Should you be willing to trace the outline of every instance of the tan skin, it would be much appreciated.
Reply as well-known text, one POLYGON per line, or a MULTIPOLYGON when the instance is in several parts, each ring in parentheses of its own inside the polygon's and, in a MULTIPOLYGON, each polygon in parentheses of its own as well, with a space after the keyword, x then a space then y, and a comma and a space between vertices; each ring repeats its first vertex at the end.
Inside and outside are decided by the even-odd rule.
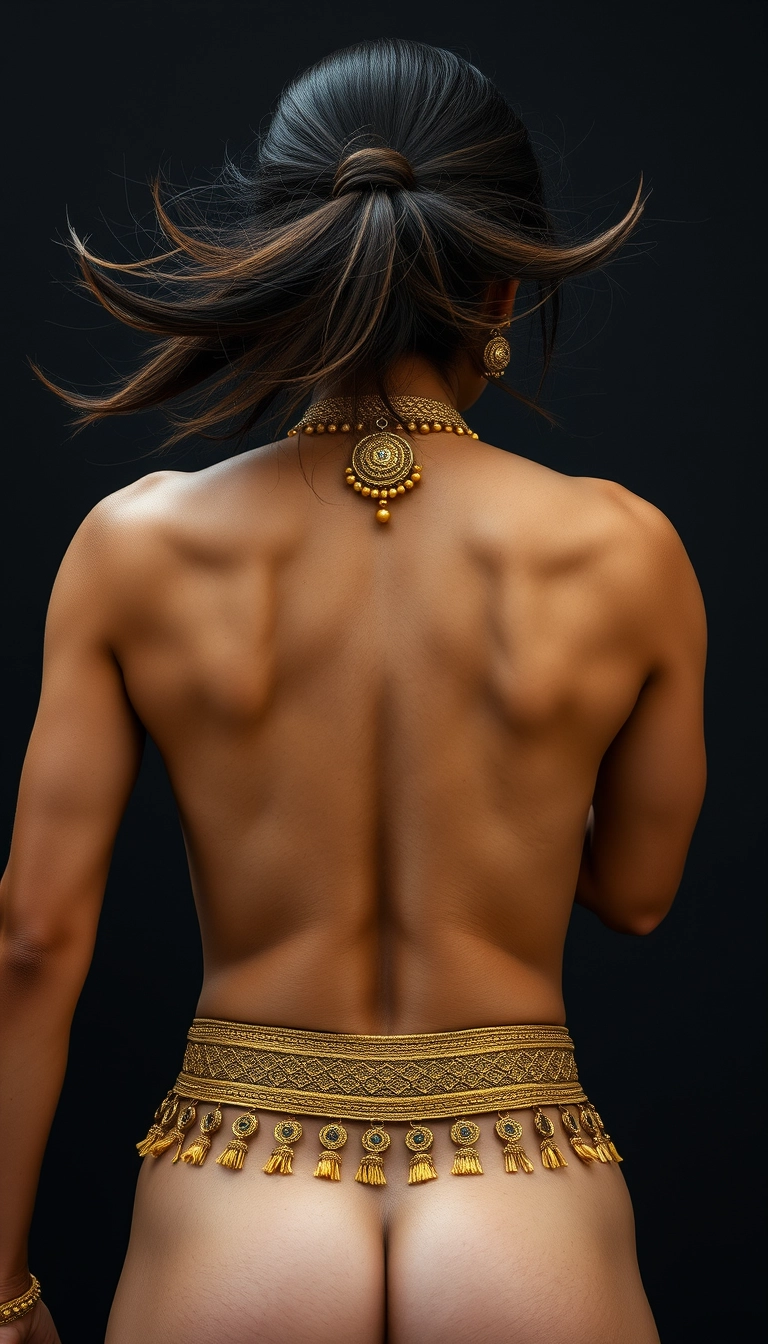
MULTIPOLYGON (((611 482, 563 476, 489 445, 439 433, 416 441, 425 479, 384 528, 342 481, 351 443, 342 435, 300 441, 306 483, 291 439, 195 473, 157 472, 102 502, 84 522, 65 557, 50 601, 41 702, 23 771, 10 860, 3 880, 0 955, 0 1171, 5 1213, 0 1246, 0 1301, 27 1288, 26 1240, 40 1163, 63 1077, 71 1019, 90 961, 114 838, 139 768, 145 729, 163 752, 182 818, 205 951, 200 1015, 316 1029, 382 1033, 441 1030, 513 1022, 565 1022, 560 965, 573 896, 614 930, 647 934, 671 907, 702 798, 705 774, 701 713, 705 628, 699 588, 678 536, 658 510, 611 482)), ((651 1344, 657 1337, 637 1272, 629 1197, 616 1166, 510 1180, 486 1138, 486 1177, 408 1188, 401 1145, 393 1144, 386 1191, 370 1191, 347 1177, 336 1187, 312 1179, 314 1137, 307 1139, 292 1183, 261 1175, 271 1131, 266 1121, 239 1178, 210 1163, 201 1171, 145 1160, 139 1183, 131 1244, 108 1331, 108 1344, 268 1341, 422 1344, 469 1340, 651 1344)), ((467 357, 446 374, 417 359, 396 369, 391 391, 471 406, 485 386, 467 357)), ((3 1344, 57 1344, 57 1333, 43 1303, 3 1335, 3 1344)), ((515 285, 490 288, 489 322, 511 312, 515 285)), ((443 1122, 435 1124, 437 1165, 445 1172, 450 1145, 443 1122)))

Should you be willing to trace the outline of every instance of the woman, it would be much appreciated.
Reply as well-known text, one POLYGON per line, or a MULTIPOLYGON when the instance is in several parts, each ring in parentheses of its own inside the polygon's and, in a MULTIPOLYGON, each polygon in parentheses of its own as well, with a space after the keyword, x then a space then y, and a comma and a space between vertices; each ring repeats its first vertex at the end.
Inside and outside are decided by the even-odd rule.
POLYGON ((696 579, 674 529, 653 507, 609 481, 569 478, 479 441, 463 415, 506 366, 518 284, 541 316, 545 366, 553 343, 560 283, 607 261, 638 222, 639 197, 620 224, 585 242, 557 241, 526 130, 489 80, 457 56, 412 42, 376 41, 326 58, 282 95, 253 181, 233 176, 234 220, 181 226, 156 202, 169 250, 145 263, 116 267, 75 243, 87 286, 113 316, 160 339, 137 375, 100 397, 58 391, 88 421, 175 401, 175 433, 248 430, 269 410, 306 409, 286 436, 201 472, 157 472, 102 502, 84 522, 64 559, 50 605, 41 703, 23 772, 10 862, 3 881, 2 1024, 4 1218, 0 1286, 8 1341, 49 1344, 58 1338, 26 1263, 26 1236, 40 1161, 63 1076, 70 1019, 90 960, 111 847, 149 732, 163 753, 182 819, 204 943, 205 977, 181 1072, 169 1061, 169 1093, 138 1146, 143 1158, 129 1251, 109 1322, 108 1344, 271 1341, 418 1344, 456 1340, 643 1344, 658 1339, 636 1266, 631 1210, 615 1144, 580 1086, 559 983, 563 943, 574 898, 618 931, 646 934, 666 915, 679 881, 705 783, 701 715, 705 627, 696 579))

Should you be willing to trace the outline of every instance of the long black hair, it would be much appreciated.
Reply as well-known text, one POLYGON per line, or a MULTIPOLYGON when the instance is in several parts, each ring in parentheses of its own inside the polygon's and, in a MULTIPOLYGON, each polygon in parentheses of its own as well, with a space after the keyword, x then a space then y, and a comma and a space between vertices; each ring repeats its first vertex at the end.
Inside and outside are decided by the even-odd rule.
POLYGON ((187 193, 168 212, 155 183, 155 211, 169 247, 159 255, 127 264, 96 258, 73 231, 72 241, 86 287, 113 316, 157 339, 138 371, 101 395, 87 396, 43 380, 88 422, 172 402, 173 440, 194 432, 242 434, 276 402, 298 405, 322 376, 363 392, 387 392, 387 375, 396 359, 416 352, 446 370, 459 351, 481 352, 488 331, 483 302, 491 283, 515 278, 532 284, 543 337, 543 373, 552 354, 562 280, 601 265, 622 245, 642 213, 641 191, 618 224, 584 241, 561 240, 545 203, 541 172, 525 126, 491 81, 467 61, 448 51, 411 41, 379 38, 329 55, 285 88, 260 148, 256 170, 248 175, 229 164, 220 182, 215 211, 203 211, 187 193))

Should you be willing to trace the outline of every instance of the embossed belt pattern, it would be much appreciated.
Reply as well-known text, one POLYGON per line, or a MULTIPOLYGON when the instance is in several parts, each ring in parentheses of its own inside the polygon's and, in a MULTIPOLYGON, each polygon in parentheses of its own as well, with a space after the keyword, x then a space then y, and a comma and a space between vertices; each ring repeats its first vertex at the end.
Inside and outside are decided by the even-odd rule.
POLYGON ((522 1147, 523 1127, 512 1111, 530 1108, 543 1167, 553 1171, 568 1164, 554 1140, 555 1126, 541 1107, 559 1107, 564 1135, 581 1161, 603 1163, 621 1160, 578 1079, 573 1043, 564 1026, 518 1025, 410 1035, 356 1035, 262 1026, 199 1018, 190 1027, 182 1069, 173 1088, 159 1106, 147 1136, 137 1147, 142 1156, 159 1156, 175 1144, 177 1160, 201 1166, 223 1121, 221 1106, 233 1105, 245 1112, 234 1119, 233 1138, 215 1161, 235 1171, 242 1168, 249 1141, 258 1130, 260 1109, 285 1115, 275 1128, 276 1145, 263 1170, 291 1174, 293 1147, 304 1131, 297 1115, 323 1117, 330 1121, 320 1129, 321 1152, 314 1175, 340 1180, 341 1148, 348 1139, 343 1120, 368 1121, 356 1180, 371 1185, 386 1184, 382 1156, 392 1141, 384 1126, 408 1121, 405 1143, 412 1155, 408 1182, 421 1183, 437 1176, 430 1150, 434 1138, 425 1121, 454 1118, 451 1136, 457 1147, 452 1174, 483 1174, 477 1144, 481 1129, 467 1117, 498 1111, 495 1130, 504 1147, 505 1171, 531 1173, 534 1167, 522 1147), (200 1102, 213 1104, 202 1116, 199 1136, 182 1149, 200 1102))
POLYGON ((190 1029, 184 1062, 174 1090, 185 1096, 316 1116, 391 1122, 410 1119, 414 1114, 426 1120, 544 1104, 580 1102, 586 1096, 578 1082, 573 1043, 565 1028, 548 1026, 517 1026, 401 1036, 365 1036, 248 1026, 197 1018, 190 1029))

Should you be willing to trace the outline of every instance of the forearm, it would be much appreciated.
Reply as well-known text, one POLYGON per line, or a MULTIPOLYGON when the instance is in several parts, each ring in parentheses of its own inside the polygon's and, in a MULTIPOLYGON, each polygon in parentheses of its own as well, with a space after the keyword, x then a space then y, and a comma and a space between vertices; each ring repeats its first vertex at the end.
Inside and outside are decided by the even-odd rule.
POLYGON ((575 893, 576 903, 591 911, 611 930, 633 935, 644 935, 653 931, 669 911, 678 887, 685 857, 684 850, 669 858, 672 848, 661 827, 656 838, 651 834, 644 836, 642 842, 633 844, 627 835, 616 834, 610 826, 595 825, 595 812, 590 808, 590 821, 587 828, 575 893))
POLYGON ((0 1131, 4 1137, 0 1150, 0 1203, 4 1212, 0 1228, 0 1300, 11 1298, 28 1286, 27 1241, 43 1154, 64 1078, 72 1017, 89 959, 80 948, 64 947, 52 951, 0 937, 0 1131))

